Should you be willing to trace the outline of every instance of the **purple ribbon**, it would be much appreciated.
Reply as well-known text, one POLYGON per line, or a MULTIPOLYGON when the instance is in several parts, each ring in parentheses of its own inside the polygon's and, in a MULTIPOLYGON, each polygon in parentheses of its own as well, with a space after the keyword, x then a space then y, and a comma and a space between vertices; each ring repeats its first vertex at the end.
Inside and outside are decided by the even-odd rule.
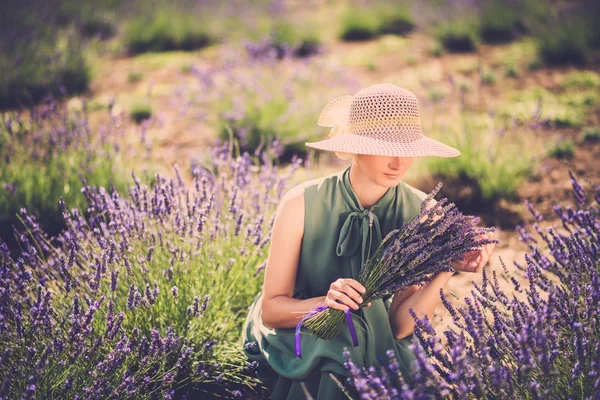
MULTIPOLYGON (((296 327, 295 334, 295 345, 296 353, 297 357, 301 358, 301 340, 300 333, 302 325, 305 320, 322 311, 328 308, 328 306, 321 306, 311 311, 300 320, 296 327)), ((346 319, 347 324, 350 331, 354 347, 358 346, 358 341, 355 329, 351 315, 351 310, 349 308, 344 311, 346 319)))

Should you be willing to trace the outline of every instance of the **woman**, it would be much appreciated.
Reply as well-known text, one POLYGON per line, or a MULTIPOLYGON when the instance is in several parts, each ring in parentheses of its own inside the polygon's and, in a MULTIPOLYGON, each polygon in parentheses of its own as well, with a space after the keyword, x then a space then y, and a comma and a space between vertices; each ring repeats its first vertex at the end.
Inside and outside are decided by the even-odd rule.
MULTIPOLYGON (((360 366, 380 365, 380 357, 385 360, 386 350, 392 349, 399 360, 403 373, 407 373, 414 358, 409 346, 413 338, 414 321, 408 310, 412 308, 419 316, 432 315, 440 301, 439 290, 445 287, 453 272, 441 272, 423 287, 411 286, 389 298, 362 305, 361 293, 366 289, 356 280, 363 263, 377 248, 385 236, 417 214, 426 194, 401 181, 415 157, 433 156, 452 157, 460 155, 458 150, 422 135, 417 98, 409 91, 391 84, 378 84, 362 90, 354 95, 335 99, 324 108, 319 119, 319 125, 333 127, 329 139, 305 144, 310 147, 335 152, 341 158, 353 158, 352 165, 344 171, 298 185, 285 194, 276 212, 262 292, 258 294, 250 308, 243 332, 244 348, 248 358, 268 366, 275 372, 272 399, 305 399, 307 392, 315 399, 334 399, 346 397, 331 376, 344 384, 348 374, 344 368, 343 348, 347 347, 354 363, 360 366), (295 327, 303 315, 322 305, 341 310, 351 309, 359 345, 354 347, 348 329, 342 329, 337 338, 326 340, 302 334, 302 357, 295 354, 295 327)), ((452 265, 456 271, 479 272, 487 262, 494 248, 491 244, 478 252, 468 253, 463 260, 452 265)))

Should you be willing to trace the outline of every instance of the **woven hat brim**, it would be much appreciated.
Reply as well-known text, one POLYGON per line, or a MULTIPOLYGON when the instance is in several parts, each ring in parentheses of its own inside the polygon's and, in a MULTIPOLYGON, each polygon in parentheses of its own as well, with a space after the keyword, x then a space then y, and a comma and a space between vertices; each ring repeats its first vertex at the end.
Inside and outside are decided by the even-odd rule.
POLYGON ((412 141, 394 142, 376 139, 365 136, 352 134, 345 134, 321 141, 313 142, 305 142, 306 146, 317 149, 326 151, 370 155, 376 155, 402 157, 425 157, 429 156, 446 157, 446 158, 459 156, 461 154, 459 150, 431 138, 424 136, 412 141))
POLYGON ((331 127, 341 123, 346 124, 348 120, 350 108, 353 96, 346 95, 336 98, 328 103, 323 109, 318 120, 318 126, 331 127))

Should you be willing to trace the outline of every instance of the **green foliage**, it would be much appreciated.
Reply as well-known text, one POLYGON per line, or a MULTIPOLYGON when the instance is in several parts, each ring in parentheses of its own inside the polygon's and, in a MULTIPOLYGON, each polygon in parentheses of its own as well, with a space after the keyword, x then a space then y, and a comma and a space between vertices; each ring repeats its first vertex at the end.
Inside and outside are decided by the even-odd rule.
MULTIPOLYGON (((304 129, 301 124, 306 124, 307 119, 301 120, 302 115, 296 114, 292 117, 294 111, 290 108, 290 104, 284 96, 275 96, 271 99, 265 100, 249 94, 240 119, 224 119, 220 132, 220 139, 229 140, 232 136, 239 141, 240 150, 252 152, 263 148, 268 143, 274 140, 278 141, 282 147, 280 156, 282 160, 289 161, 293 154, 303 156, 306 151, 302 137, 297 134, 304 129), (278 123, 285 118, 296 118, 291 120, 287 120, 285 124, 278 123)), ((229 110, 228 106, 224 105, 223 110, 229 110)))
POLYGON ((584 89, 582 90, 600 88, 600 74, 592 71, 576 71, 568 74, 561 83, 561 87, 565 89, 584 89))
POLYGON ((489 43, 504 43, 513 40, 516 36, 516 28, 519 21, 518 15, 515 9, 508 4, 499 0, 490 0, 485 3, 480 19, 480 26, 479 30, 482 40, 489 43))
POLYGON ((187 63, 180 66, 180 71, 183 73, 187 74, 191 72, 193 68, 193 66, 191 63, 187 63))
POLYGON ((546 65, 553 66, 573 64, 576 65, 583 65, 587 63, 590 53, 587 30, 584 22, 578 18, 572 18, 559 21, 551 22, 539 29, 535 36, 538 56, 546 65))
POLYGON ((549 126, 560 128, 577 127, 583 124, 590 105, 596 101, 593 93, 589 92, 582 92, 566 91, 558 95, 543 89, 537 88, 532 90, 523 90, 512 96, 509 96, 508 101, 504 102, 499 110, 499 115, 508 120, 513 120, 523 123, 536 120, 544 123, 549 126))
POLYGON ((436 57, 440 57, 443 53, 443 48, 442 44, 438 42, 439 43, 436 43, 430 51, 432 56, 436 57))
POLYGON ((599 143, 600 141, 600 127, 586 127, 581 133, 581 138, 584 142, 591 143, 599 143))
POLYGON ((379 6, 376 11, 379 17, 379 33, 384 34, 406 35, 408 33, 414 30, 415 24, 410 7, 407 3, 403 3, 399 4, 395 3, 387 3, 379 6))
POLYGON ((150 105, 146 103, 142 102, 137 102, 132 105, 131 109, 130 114, 132 118, 136 123, 140 123, 145 120, 149 119, 152 115, 152 109, 150 105))
POLYGON ((480 75, 481 83, 484 85, 494 85, 496 82, 496 75, 491 69, 485 68, 484 69, 480 71, 480 75))
POLYGON ((548 155, 555 158, 572 158, 575 152, 575 145, 572 140, 568 139, 564 140, 560 140, 553 144, 548 150, 548 155))
POLYGON ((535 58, 535 59, 528 63, 528 70, 533 71, 540 69, 543 65, 541 60, 539 58, 535 58))
POLYGON ((317 53, 322 44, 322 41, 319 29, 311 29, 306 25, 293 24, 287 21, 283 20, 274 24, 271 30, 271 38, 278 51, 283 52, 284 47, 288 47, 292 49, 295 55, 299 57, 304 57, 317 53))
POLYGON ((83 92, 87 89, 91 79, 90 70, 84 52, 83 44, 74 38, 59 38, 65 40, 59 41, 56 37, 54 41, 27 43, 21 43, 10 52, 0 54, 0 109, 13 108, 37 104, 43 100, 46 96, 51 95, 57 98, 83 92))
POLYGON ((372 39, 383 34, 405 35, 415 29, 415 23, 410 8, 407 3, 397 4, 390 2, 386 2, 375 5, 350 7, 345 13, 342 18, 340 38, 347 41, 356 41, 372 39))
POLYGON ((59 205, 61 195, 69 205, 84 210, 86 202, 81 193, 82 184, 79 175, 85 178, 90 185, 103 185, 109 187, 113 181, 118 191, 126 192, 125 178, 116 172, 116 156, 109 143, 102 143, 90 135, 75 117, 62 121, 65 125, 53 128, 7 115, 3 115, 5 121, 9 121, 8 125, 0 124, 0 155, 3 165, 0 169, 0 196, 0 232, 6 240, 12 234, 11 225, 21 226, 16 215, 24 207, 30 215, 35 215, 41 227, 51 234, 55 234, 64 227, 59 205), (56 130, 62 135, 72 137, 68 140, 56 137, 56 130), (67 146, 60 142, 71 142, 67 146))
POLYGON ((369 60, 368 62, 367 60, 366 66, 367 70, 372 71, 376 71, 378 67, 377 68, 377 63, 373 60, 369 60))
POLYGON ((456 20, 442 24, 436 30, 435 34, 438 40, 445 50, 452 52, 474 52, 476 49, 479 41, 479 37, 476 24, 469 19, 465 19, 461 20, 456 20))
POLYGON ((143 73, 134 71, 130 72, 129 72, 127 77, 128 81, 128 82, 133 83, 141 81, 143 78, 143 73))
POLYGON ((80 20, 77 25, 78 30, 83 36, 87 38, 98 37, 104 40, 108 39, 112 37, 116 34, 116 28, 113 24, 110 19, 92 14, 92 15, 87 18, 80 20))
POLYGON ((428 92, 428 98, 431 102, 435 103, 439 102, 445 98, 445 93, 438 87, 432 87, 428 92))
POLYGON ((519 73, 516 66, 514 64, 510 64, 505 67, 505 69, 504 73, 505 77, 513 78, 517 78, 519 75, 519 73))
POLYGON ((472 91, 471 86, 467 80, 460 80, 458 83, 458 88, 461 93, 468 93, 472 91))
POLYGON ((483 201, 496 201, 500 199, 514 199, 520 184, 532 173, 533 161, 532 154, 522 151, 523 145, 523 138, 495 128, 492 121, 477 115, 463 112, 461 119, 462 123, 462 129, 451 128, 443 132, 444 142, 458 149, 461 153, 460 157, 450 158, 431 157, 426 159, 428 171, 434 176, 455 181, 473 181, 479 187, 483 201))
POLYGON ((213 43, 213 39, 206 29, 206 25, 196 15, 162 9, 151 15, 141 16, 128 22, 125 27, 124 41, 129 52, 133 54, 147 52, 158 52, 176 50, 191 50, 201 48, 213 43))
POLYGON ((369 8, 364 8, 352 7, 346 11, 342 17, 341 26, 341 30, 339 36, 342 40, 349 41, 354 41, 369 40, 374 38, 379 35, 379 24, 377 15, 369 11, 369 8))

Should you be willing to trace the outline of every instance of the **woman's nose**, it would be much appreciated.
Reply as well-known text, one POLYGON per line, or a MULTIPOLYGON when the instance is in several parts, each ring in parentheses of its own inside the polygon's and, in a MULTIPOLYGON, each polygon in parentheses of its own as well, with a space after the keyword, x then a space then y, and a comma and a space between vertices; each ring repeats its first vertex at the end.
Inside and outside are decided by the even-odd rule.
POLYGON ((402 157, 393 157, 391 161, 390 159, 389 167, 392 169, 399 169, 402 163, 402 157))

